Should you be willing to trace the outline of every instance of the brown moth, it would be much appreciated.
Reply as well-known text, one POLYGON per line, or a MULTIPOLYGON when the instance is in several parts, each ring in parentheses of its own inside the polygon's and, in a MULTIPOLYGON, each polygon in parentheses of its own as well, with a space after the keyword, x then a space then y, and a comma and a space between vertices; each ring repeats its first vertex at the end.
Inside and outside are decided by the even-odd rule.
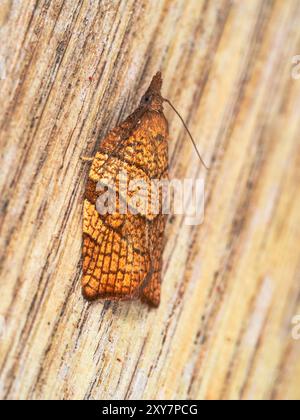
POLYGON ((101 143, 92 163, 85 193, 83 223, 83 275, 82 280, 83 296, 87 299, 125 300, 138 298, 156 308, 160 303, 163 242, 166 218, 162 211, 162 194, 159 194, 158 211, 149 206, 146 210, 133 201, 127 212, 120 211, 121 203, 128 200, 126 188, 121 188, 120 173, 127 173, 126 187, 135 179, 142 180, 151 189, 151 181, 156 180, 160 181, 168 179, 168 123, 163 112, 163 99, 161 95, 162 78, 159 72, 153 78, 151 84, 142 98, 139 106, 125 121, 108 133, 101 143), (97 203, 108 191, 116 196, 116 207, 113 212, 104 214, 98 212, 97 203), (108 188, 103 180, 110 182, 108 188))

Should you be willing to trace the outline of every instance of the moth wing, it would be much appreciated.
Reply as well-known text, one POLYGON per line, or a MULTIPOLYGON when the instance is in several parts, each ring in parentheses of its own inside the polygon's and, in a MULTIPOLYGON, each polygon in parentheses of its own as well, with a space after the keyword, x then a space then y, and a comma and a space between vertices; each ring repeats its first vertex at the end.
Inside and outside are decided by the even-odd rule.
MULTIPOLYGON (((82 279, 83 295, 90 300, 101 298, 112 300, 129 299, 140 296, 151 305, 158 306, 160 294, 160 281, 162 245, 162 238, 155 238, 157 230, 153 230, 158 223, 154 221, 161 217, 134 207, 138 214, 120 214, 118 207, 114 214, 104 215, 99 214, 96 207, 97 199, 102 193, 98 191, 98 187, 110 182, 114 185, 119 185, 119 180, 120 171, 125 171, 128 176, 127 183, 141 178, 147 186, 154 177, 160 178, 160 174, 167 170, 167 123, 163 115, 157 113, 139 116, 137 112, 109 134, 103 141, 91 167, 84 204, 83 243, 83 275, 82 279), (152 118, 157 128, 151 132, 149 137, 149 126, 153 125, 152 118)), ((124 198, 118 186, 114 188, 119 200, 124 198)))

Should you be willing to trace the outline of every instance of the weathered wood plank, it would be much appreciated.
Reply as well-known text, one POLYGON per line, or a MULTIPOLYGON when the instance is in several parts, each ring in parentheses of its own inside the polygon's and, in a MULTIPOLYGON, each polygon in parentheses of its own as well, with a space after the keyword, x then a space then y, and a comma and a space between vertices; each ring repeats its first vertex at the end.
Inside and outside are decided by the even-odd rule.
POLYGON ((277 1, 255 0, 246 2, 225 0, 97 1, 40 0, 26 2, 5 0, 0 3, 1 116, 0 121, 1 170, 0 174, 1 234, 1 342, 1 399, 207 398, 300 398, 300 342, 292 338, 292 318, 300 312, 300 202, 299 197, 300 163, 299 125, 300 81, 292 77, 292 57, 300 53, 300 3, 296 0, 277 1), (135 108, 151 77, 160 68, 164 77, 163 94, 175 104, 186 120, 206 161, 213 165, 207 174, 200 164, 182 126, 173 111, 165 109, 170 125, 170 168, 172 178, 206 177, 206 207, 204 223, 200 226, 187 226, 181 216, 172 217, 167 226, 162 303, 158 310, 150 310, 138 302, 106 304, 83 302, 80 291, 81 224, 83 193, 89 167, 80 161, 80 155, 92 155, 106 132, 135 108))

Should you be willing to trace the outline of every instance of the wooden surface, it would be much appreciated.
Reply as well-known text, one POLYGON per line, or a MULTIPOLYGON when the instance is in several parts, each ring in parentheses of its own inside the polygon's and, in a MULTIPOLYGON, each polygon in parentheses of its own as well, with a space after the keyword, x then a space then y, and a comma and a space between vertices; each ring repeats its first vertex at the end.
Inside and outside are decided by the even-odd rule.
POLYGON ((15 399, 91 399, 176 398, 223 399, 300 398, 300 342, 292 338, 292 318, 300 312, 300 201, 299 197, 300 167, 299 119, 300 99, 300 81, 292 77, 292 57, 300 53, 300 0, 264 0, 234 1, 224 0, 100 1, 42 0, 18 1, 2 0, 0 4, 1 68, 0 93, 1 197, 1 277, 1 360, 0 398, 15 399), (158 310, 150 310, 140 302, 87 304, 81 296, 80 283, 81 227, 83 194, 89 166, 80 161, 80 155, 92 155, 103 136, 134 109, 154 73, 161 68, 164 77, 163 95, 169 98, 184 116, 206 161, 213 166, 207 174, 201 165, 177 116, 166 105, 166 115, 170 123, 170 173, 175 178, 206 176, 206 203, 204 224, 186 227, 182 216, 171 218, 167 224, 162 303, 158 310))

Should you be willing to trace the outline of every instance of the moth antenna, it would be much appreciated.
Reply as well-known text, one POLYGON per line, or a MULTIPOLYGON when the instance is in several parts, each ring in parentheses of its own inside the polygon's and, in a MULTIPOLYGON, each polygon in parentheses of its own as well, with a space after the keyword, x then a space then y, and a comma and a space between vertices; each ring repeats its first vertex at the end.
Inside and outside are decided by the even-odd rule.
POLYGON ((206 169, 207 170, 209 170, 209 168, 205 163, 201 156, 199 151, 197 147, 194 139, 192 135, 185 122, 180 114, 169 100, 165 98, 163 98, 163 101, 167 102, 171 107, 180 119, 188 134, 191 140, 197 154, 201 162, 206 169))

